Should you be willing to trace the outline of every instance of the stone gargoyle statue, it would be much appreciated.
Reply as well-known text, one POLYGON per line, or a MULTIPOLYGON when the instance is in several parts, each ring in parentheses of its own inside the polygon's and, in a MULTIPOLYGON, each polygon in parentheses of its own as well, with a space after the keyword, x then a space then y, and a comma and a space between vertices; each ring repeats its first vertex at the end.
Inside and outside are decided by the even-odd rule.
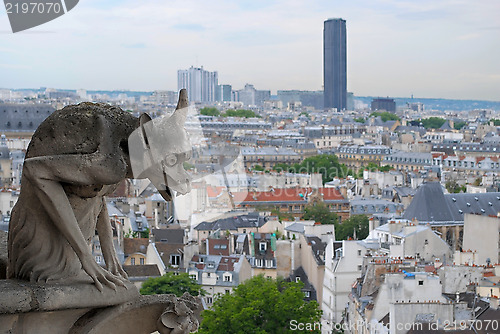
MULTIPOLYGON (((8 255, 7 278, 16 281, 29 281, 31 285, 50 286, 54 284, 67 293, 68 300, 64 300, 64 292, 55 297, 59 306, 50 301, 51 293, 47 292, 45 299, 32 304, 39 305, 33 311, 53 311, 61 308, 98 307, 122 304, 140 298, 134 285, 130 283, 118 260, 112 239, 112 230, 107 211, 105 196, 113 192, 119 183, 126 178, 149 178, 166 201, 171 199, 175 191, 185 195, 190 189, 190 180, 182 165, 191 156, 191 147, 184 125, 187 115, 188 103, 186 90, 180 90, 178 106, 172 115, 152 120, 146 113, 137 118, 117 107, 103 104, 85 103, 66 107, 53 113, 36 130, 28 147, 23 168, 20 196, 11 214, 8 237, 8 255), (102 267, 95 262, 89 246, 96 229, 107 268, 102 267), (64 290, 69 284, 73 288, 64 290)), ((192 298, 171 296, 164 304, 163 321, 172 325, 179 315, 179 327, 172 330, 176 333, 186 333, 197 328, 197 323, 186 323, 197 317, 188 318, 186 314, 200 314, 194 308, 198 307, 192 298), (178 308, 182 310, 181 314, 171 313, 178 308)), ((149 297, 149 304, 159 304, 149 297)), ((166 328, 156 328, 162 332, 169 332, 166 328)), ((128 305, 136 313, 138 307, 128 305)))

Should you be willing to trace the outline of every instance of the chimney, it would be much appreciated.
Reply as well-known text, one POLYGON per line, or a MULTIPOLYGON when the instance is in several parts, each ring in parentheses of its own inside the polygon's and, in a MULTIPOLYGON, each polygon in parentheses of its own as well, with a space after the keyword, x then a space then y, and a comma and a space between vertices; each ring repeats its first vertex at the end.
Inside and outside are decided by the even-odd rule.
POLYGON ((339 190, 342 196, 346 199, 347 199, 347 187, 345 186, 341 186, 343 187, 339 187, 339 190))

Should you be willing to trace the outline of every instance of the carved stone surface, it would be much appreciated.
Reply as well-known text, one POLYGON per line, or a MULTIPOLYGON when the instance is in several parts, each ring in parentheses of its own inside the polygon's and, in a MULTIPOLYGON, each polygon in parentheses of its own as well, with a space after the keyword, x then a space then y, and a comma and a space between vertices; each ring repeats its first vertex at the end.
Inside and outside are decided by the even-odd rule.
POLYGON ((35 282, 81 282, 90 278, 99 290, 103 291, 103 285, 114 289, 125 284, 126 276, 117 258, 112 241, 112 232, 104 196, 114 191, 119 182, 128 177, 149 178, 168 200, 171 196, 170 190, 176 188, 183 192, 189 191, 189 180, 182 166, 189 157, 190 146, 183 124, 186 118, 187 104, 186 91, 181 90, 177 110, 168 118, 153 121, 146 114, 137 119, 129 113, 110 105, 87 103, 66 107, 53 113, 36 130, 28 147, 24 164, 20 195, 10 217, 8 249, 9 254, 8 277, 35 282), (100 267, 93 258, 89 245, 97 229, 107 270, 100 267), (168 136, 162 135, 167 130, 168 136))
MULTIPOLYGON (((113 244, 111 227, 106 207, 105 196, 113 191, 124 178, 149 178, 166 200, 170 200, 175 190, 183 194, 190 190, 190 182, 182 164, 190 158, 190 146, 184 126, 188 104, 186 90, 180 90, 178 107, 172 116, 153 120, 144 113, 139 119, 118 108, 103 104, 83 103, 56 111, 41 124, 34 134, 26 152, 20 196, 11 214, 8 237, 7 280, 0 280, 0 333, 35 333, 39 334, 80 333, 148 333, 157 330, 161 333, 187 333, 198 328, 201 309, 201 301, 188 295, 178 298, 172 295, 140 296, 134 285, 130 283, 118 260, 113 244), (89 245, 97 229, 106 268, 100 267, 93 258, 89 245)), ((0 279, 5 273, 5 259, 0 238, 0 279)))
POLYGON ((0 231, 0 279, 5 279, 6 277, 6 273, 8 260, 7 253, 7 239, 8 237, 6 232, 2 231, 0 231))

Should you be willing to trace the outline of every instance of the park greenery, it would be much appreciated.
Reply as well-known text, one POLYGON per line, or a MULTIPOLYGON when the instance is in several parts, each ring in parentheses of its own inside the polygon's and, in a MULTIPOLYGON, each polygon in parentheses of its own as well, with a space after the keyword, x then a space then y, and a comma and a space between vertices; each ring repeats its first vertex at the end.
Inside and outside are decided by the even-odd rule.
POLYGON ((396 115, 392 113, 388 112, 374 112, 369 116, 373 116, 376 117, 380 116, 382 121, 385 122, 394 120, 395 121, 400 120, 400 118, 396 115))
POLYGON ((465 185, 461 186, 454 180, 451 180, 445 183, 445 187, 448 191, 450 193, 458 193, 462 192, 465 193, 466 191, 466 187, 465 185))
POLYGON ((211 116, 234 117, 254 118, 255 117, 259 118, 261 117, 254 112, 250 110, 244 109, 239 109, 235 110, 233 109, 229 109, 224 112, 220 112, 217 108, 213 107, 205 107, 201 109, 200 110, 200 114, 206 116, 211 116))
POLYGON ((335 236, 336 240, 346 240, 350 238, 364 239, 368 236, 369 230, 369 220, 367 215, 354 215, 340 223, 336 213, 330 211, 327 205, 322 202, 308 204, 304 210, 303 220, 313 220, 322 224, 334 224, 335 228, 335 236))
POLYGON ((133 231, 130 229, 124 234, 124 238, 149 238, 149 234, 150 232, 149 228, 147 228, 143 231, 133 231))
POLYGON ((303 219, 308 220, 313 220, 322 224, 334 224, 338 221, 338 217, 336 213, 330 211, 328 207, 325 203, 321 202, 313 203, 306 206, 304 212, 303 219))
POLYGON ((500 119, 492 119, 489 121, 494 123, 492 124, 495 126, 500 126, 500 119))
POLYGON ((444 118, 436 117, 428 117, 430 118, 422 119, 421 118, 420 123, 425 127, 423 128, 430 129, 428 128, 436 129, 440 128, 446 121, 444 118))
POLYGON ((361 117, 357 117, 359 118, 355 118, 354 121, 360 123, 364 123, 366 122, 365 118, 361 117))
POLYGON ((213 107, 205 107, 199 110, 201 115, 210 116, 220 116, 221 113, 220 112, 217 108, 213 107))
POLYGON ((225 117, 235 117, 254 118, 254 117, 261 118, 256 113, 250 110, 242 109, 232 110, 234 109, 229 109, 225 111, 225 117))
POLYGON ((350 238, 354 238, 358 240, 364 239, 368 236, 369 232, 369 221, 368 216, 364 215, 354 215, 340 223, 335 224, 335 236, 336 240, 347 240, 350 238))
POLYGON ((321 154, 304 159, 301 163, 296 163, 292 165, 281 163, 276 164, 272 169, 279 172, 283 171, 295 173, 322 173, 322 180, 323 184, 327 182, 332 181, 334 177, 343 178, 347 177, 349 175, 354 175, 354 172, 344 165, 338 162, 338 157, 330 154, 321 154))
POLYGON ((186 292, 194 296, 203 295, 206 293, 199 284, 190 277, 188 273, 180 273, 168 272, 160 277, 150 278, 144 282, 140 291, 141 295, 164 294, 174 294, 179 297, 183 295, 186 292))
MULTIPOLYGON (((268 333, 277 334, 290 332, 290 323, 293 319, 299 323, 309 323, 320 322, 321 312, 317 301, 304 301, 304 294, 301 290, 303 283, 287 282, 281 279, 265 278, 262 274, 248 280, 236 287, 232 293, 218 295, 211 309, 203 311, 202 316, 203 320, 197 333, 204 334, 222 334, 235 333, 246 334, 255 333, 264 334, 268 333)), ((319 329, 311 333, 320 333, 319 329)))
POLYGON ((461 121, 459 122, 455 122, 454 125, 454 129, 459 130, 463 128, 467 123, 465 121, 461 121))

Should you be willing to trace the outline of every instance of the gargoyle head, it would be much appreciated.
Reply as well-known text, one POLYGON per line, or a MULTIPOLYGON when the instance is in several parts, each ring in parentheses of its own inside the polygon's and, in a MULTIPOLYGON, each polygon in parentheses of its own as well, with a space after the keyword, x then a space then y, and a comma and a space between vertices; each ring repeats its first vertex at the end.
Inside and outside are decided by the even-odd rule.
POLYGON ((130 135, 128 142, 131 165, 134 178, 148 178, 155 186, 165 200, 172 200, 172 190, 184 195, 191 190, 190 176, 186 173, 183 163, 191 158, 191 145, 184 124, 186 120, 188 109, 187 93, 184 89, 179 92, 179 101, 176 109, 171 116, 163 116, 153 119, 147 114, 140 115, 140 127, 130 135))

